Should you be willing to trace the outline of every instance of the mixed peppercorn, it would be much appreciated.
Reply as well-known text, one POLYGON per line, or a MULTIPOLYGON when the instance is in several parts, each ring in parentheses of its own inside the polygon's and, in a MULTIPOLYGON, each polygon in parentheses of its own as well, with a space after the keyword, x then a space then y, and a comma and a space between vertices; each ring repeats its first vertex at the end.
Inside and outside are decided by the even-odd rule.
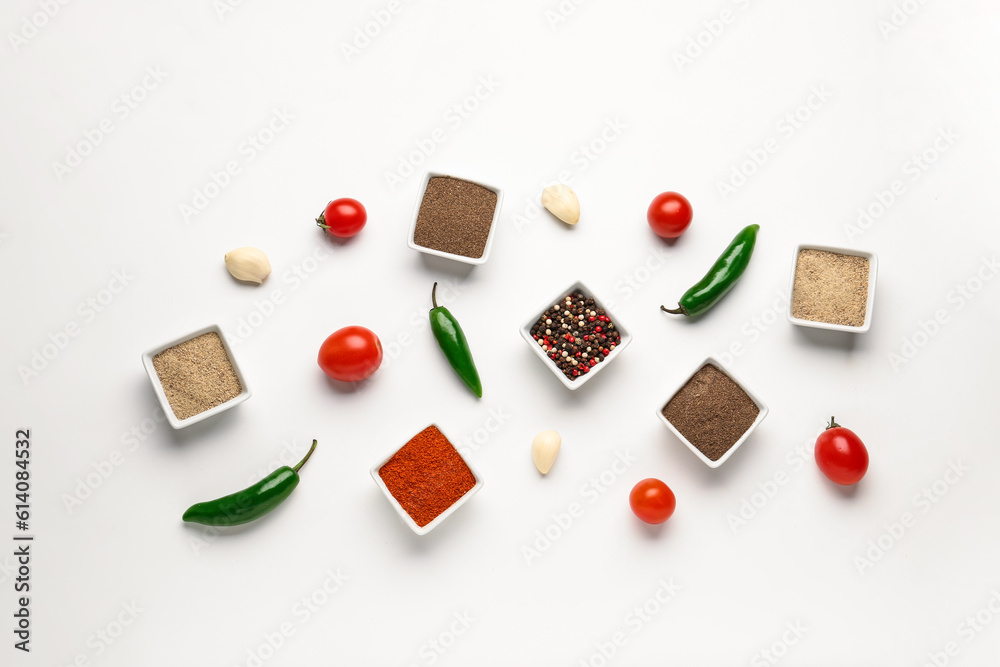
POLYGON ((597 307, 595 301, 578 290, 573 292, 544 312, 531 329, 531 335, 554 364, 572 381, 590 372, 591 368, 604 361, 620 342, 620 334, 604 309, 597 307))

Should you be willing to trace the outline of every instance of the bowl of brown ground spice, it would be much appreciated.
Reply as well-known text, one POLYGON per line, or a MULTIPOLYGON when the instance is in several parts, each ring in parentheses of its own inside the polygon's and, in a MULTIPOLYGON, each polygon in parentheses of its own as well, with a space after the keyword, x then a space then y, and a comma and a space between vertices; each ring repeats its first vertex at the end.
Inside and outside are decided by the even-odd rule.
POLYGON ((700 459, 711 468, 717 468, 730 458, 768 414, 768 407, 716 359, 710 356, 700 364, 697 368, 657 411, 658 418, 700 459))
POLYGON ((251 397, 251 391, 221 328, 213 324, 149 350, 142 355, 142 361, 158 399, 170 425, 177 430, 234 407, 251 397))
POLYGON ((870 329, 877 271, 877 258, 873 253, 816 245, 798 245, 793 263, 787 317, 791 323, 800 326, 863 334, 870 329))
POLYGON ((476 265, 485 263, 488 257, 497 225, 503 194, 501 189, 484 183, 455 177, 436 172, 428 172, 423 179, 410 230, 408 243, 409 247, 424 253, 476 265))

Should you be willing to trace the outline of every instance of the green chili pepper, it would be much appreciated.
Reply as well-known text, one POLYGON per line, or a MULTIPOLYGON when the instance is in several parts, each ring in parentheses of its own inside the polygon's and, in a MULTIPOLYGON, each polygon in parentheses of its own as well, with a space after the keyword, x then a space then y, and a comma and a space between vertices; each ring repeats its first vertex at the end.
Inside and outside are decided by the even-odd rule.
POLYGON ((250 522, 264 516, 280 504, 289 496, 299 483, 298 471, 311 456, 318 442, 313 440, 311 447, 303 459, 295 467, 282 466, 255 484, 241 491, 210 501, 194 504, 183 515, 183 521, 215 526, 234 526, 250 522))
POLYGON ((482 385, 465 335, 460 325, 447 308, 438 306, 436 300, 436 289, 437 283, 435 281, 432 291, 432 301, 433 307, 429 314, 432 331, 440 347, 454 370, 459 377, 478 397, 482 398, 482 385))
POLYGON ((706 311, 716 304, 736 283, 742 275, 752 256, 759 225, 753 223, 740 231, 704 277, 681 296, 677 309, 669 309, 661 305, 661 310, 668 313, 689 316, 696 316, 706 311))

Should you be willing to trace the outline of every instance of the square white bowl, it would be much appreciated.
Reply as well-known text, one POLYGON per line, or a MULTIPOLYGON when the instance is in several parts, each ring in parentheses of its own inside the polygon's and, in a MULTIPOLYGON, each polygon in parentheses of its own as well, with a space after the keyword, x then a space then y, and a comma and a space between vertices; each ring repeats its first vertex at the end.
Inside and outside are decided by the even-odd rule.
POLYGON ((717 468, 727 461, 733 454, 749 437, 766 416, 768 412, 768 408, 759 397, 755 394, 716 358, 709 356, 703 361, 690 373, 684 379, 657 408, 657 416, 674 434, 681 441, 701 460, 711 468, 717 468), (755 420, 732 446, 717 460, 713 460, 708 457, 685 437, 663 414, 662 410, 699 370, 707 364, 713 365, 735 382, 750 398, 758 408, 759 412, 755 420))
POLYGON ((786 311, 787 319, 794 325, 854 333, 863 333, 869 330, 872 318, 877 272, 877 256, 873 253, 849 249, 817 245, 811 245, 799 244, 796 249, 792 264, 792 269, 789 287, 789 297, 786 311), (816 250, 845 255, 862 257, 868 259, 869 263, 868 288, 864 323, 858 327, 796 318, 792 313, 792 306, 794 299, 794 285, 798 259, 801 250, 816 250))
POLYGON ((525 321, 520 328, 521 337, 529 344, 533 351, 567 388, 571 390, 577 389, 595 376, 616 358, 632 342, 632 336, 623 325, 618 317, 613 315, 604 305, 602 301, 581 281, 577 281, 559 293, 537 310, 534 316, 525 321), (531 334, 531 328, 546 310, 559 303, 568 295, 578 290, 583 293, 584 297, 594 299, 596 308, 603 309, 614 324, 620 335, 621 341, 602 362, 592 367, 590 371, 581 375, 575 380, 571 380, 554 364, 531 334))
POLYGON ((142 362, 153 386, 154 391, 166 416, 168 421, 173 428, 179 429, 201 421, 231 408, 247 400, 252 394, 251 390, 221 327, 216 324, 211 324, 202 328, 146 351, 142 356, 142 362), (242 387, 242 392, 235 397, 219 405, 185 419, 178 419, 175 414, 163 389, 162 384, 153 364, 153 358, 162 351, 196 337, 213 331, 218 334, 235 373, 242 387))
MULTIPOLYGON (((475 479, 475 485, 445 510, 424 526, 419 526, 401 505, 388 488, 379 474, 380 469, 403 447, 400 446, 370 469, 370 473, 376 484, 383 493, 402 520, 412 531, 419 535, 425 535, 442 523, 482 488, 485 481, 471 463, 455 448, 459 456, 465 462, 475 479)), ((435 423, 429 426, 435 426, 449 442, 454 443, 435 423)))
POLYGON ((409 231, 408 246, 413 249, 427 254, 442 257, 469 264, 476 265, 483 264, 487 261, 498 224, 503 196, 502 189, 473 179, 437 172, 429 171, 422 180, 409 231), (445 177, 466 181, 480 186, 495 193, 497 197, 496 205, 486 243, 481 257, 475 258, 453 253, 438 250, 419 245, 414 241, 415 231, 420 209, 430 178, 445 177))

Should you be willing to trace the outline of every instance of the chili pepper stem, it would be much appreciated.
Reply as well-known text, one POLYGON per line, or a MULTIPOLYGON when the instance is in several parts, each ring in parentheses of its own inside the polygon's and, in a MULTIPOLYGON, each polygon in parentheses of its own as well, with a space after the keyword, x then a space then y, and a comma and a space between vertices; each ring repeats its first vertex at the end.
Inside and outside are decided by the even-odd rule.
POLYGON ((667 313, 674 314, 679 314, 688 315, 687 311, 681 306, 679 305, 677 309, 667 309, 665 306, 661 305, 661 310, 667 313))
POLYGON ((828 430, 832 428, 837 428, 841 426, 835 422, 835 418, 831 415, 831 420, 829 425, 825 428, 828 430))
POLYGON ((432 290, 432 300, 433 308, 437 309, 438 305, 436 301, 436 289, 437 283, 436 281, 433 285, 432 290))
POLYGON ((311 456, 317 445, 317 440, 314 439, 311 446, 309 450, 302 460, 292 468, 294 472, 298 473, 299 470, 306 462, 311 456))

